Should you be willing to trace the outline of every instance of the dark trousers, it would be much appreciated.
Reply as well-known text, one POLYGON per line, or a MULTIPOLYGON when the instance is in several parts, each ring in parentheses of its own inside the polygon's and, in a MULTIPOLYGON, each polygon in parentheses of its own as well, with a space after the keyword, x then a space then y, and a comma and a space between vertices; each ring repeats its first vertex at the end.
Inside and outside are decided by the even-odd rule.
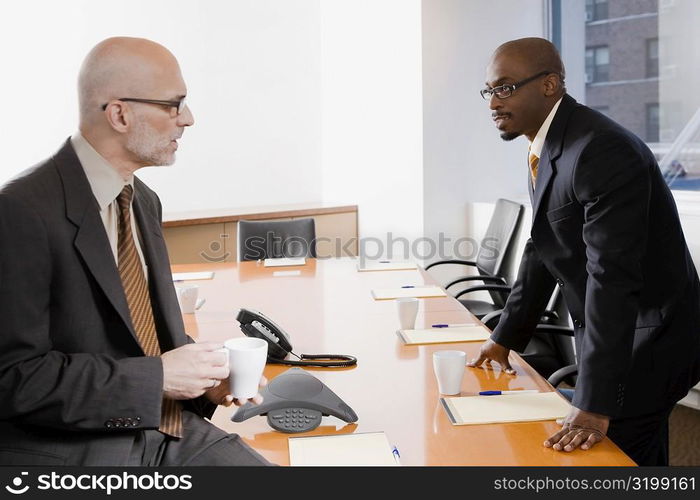
MULTIPOLYGON (((661 411, 645 415, 611 420, 607 436, 633 460, 640 466, 667 466, 669 462, 669 440, 668 419, 673 408, 672 406, 661 411)), ((574 391, 570 389, 558 389, 559 392, 571 402, 574 391)))
POLYGON ((129 465, 140 466, 262 466, 273 465, 251 448, 236 434, 229 434, 200 417, 188 411, 183 411, 183 438, 178 439, 169 437, 155 430, 142 431, 134 442, 131 453, 129 465))

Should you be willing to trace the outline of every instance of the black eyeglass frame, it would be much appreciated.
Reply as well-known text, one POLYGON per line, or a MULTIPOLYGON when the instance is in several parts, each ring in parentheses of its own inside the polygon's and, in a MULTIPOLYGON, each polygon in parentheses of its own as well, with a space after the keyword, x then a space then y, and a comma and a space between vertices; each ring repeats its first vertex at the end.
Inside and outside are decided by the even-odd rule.
POLYGON ((512 84, 506 84, 496 87, 490 89, 486 88, 479 91, 481 96, 485 100, 489 100, 493 94, 498 98, 503 99, 510 97, 515 90, 537 79, 537 78, 556 72, 548 71, 542 71, 528 78, 512 84), (498 95, 505 92, 508 93, 505 95, 498 95))
MULTIPOLYGON (((117 98, 116 100, 124 102, 134 102, 143 103, 154 104, 173 107, 177 109, 177 115, 181 115, 186 105, 186 97, 182 97, 181 99, 176 101, 162 100, 150 99, 134 98, 130 98, 117 98)), ((102 110, 106 110, 109 103, 105 103, 102 107, 102 110)))

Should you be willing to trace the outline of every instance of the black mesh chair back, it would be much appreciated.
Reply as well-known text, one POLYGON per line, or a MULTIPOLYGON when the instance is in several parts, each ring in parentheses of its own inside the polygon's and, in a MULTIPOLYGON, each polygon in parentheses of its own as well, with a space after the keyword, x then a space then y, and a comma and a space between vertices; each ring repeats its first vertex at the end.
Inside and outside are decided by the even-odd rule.
MULTIPOLYGON (((476 259, 476 267, 481 275, 510 277, 512 272, 511 265, 511 254, 514 250, 513 240, 519 227, 524 209, 522 205, 506 199, 498 199, 488 226, 484 236, 480 243, 476 259)), ((498 291, 489 291, 491 298, 498 307, 502 307, 508 295, 498 291)))
POLYGON ((281 258, 316 257, 316 239, 314 219, 310 218, 276 221, 248 221, 242 220, 238 222, 238 261, 246 261, 270 258, 281 258))

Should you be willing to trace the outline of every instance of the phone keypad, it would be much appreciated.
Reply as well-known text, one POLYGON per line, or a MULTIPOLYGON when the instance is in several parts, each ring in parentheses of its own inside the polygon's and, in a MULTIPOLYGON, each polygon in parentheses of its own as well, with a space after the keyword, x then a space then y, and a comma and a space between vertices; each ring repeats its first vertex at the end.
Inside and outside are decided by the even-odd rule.
POLYGON ((285 433, 298 433, 312 430, 319 426, 322 414, 320 411, 306 408, 286 408, 282 409, 270 411, 267 416, 268 423, 272 428, 285 433))

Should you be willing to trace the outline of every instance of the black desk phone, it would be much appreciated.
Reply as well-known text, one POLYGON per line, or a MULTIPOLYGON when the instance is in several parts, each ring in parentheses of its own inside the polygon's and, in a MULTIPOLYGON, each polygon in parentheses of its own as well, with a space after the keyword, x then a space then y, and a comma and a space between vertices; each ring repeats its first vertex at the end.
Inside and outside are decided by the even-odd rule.
POLYGON ((312 430, 319 426, 322 415, 330 415, 335 416, 349 423, 357 421, 358 417, 354 410, 317 378, 300 368, 292 368, 277 376, 265 387, 260 391, 263 398, 263 403, 259 405, 248 403, 241 407, 232 415, 231 420, 235 422, 241 422, 253 416, 260 415, 267 415, 268 424, 274 429, 287 433, 298 433, 312 430))
POLYGON ((271 363, 298 366, 329 367, 346 367, 355 365, 357 361, 356 357, 348 355, 322 354, 304 354, 298 355, 292 352, 293 347, 290 342, 289 335, 271 320, 259 312, 247 309, 241 308, 237 315, 237 319, 244 334, 251 337, 260 338, 268 342, 268 362, 271 363), (288 354, 296 356, 300 361, 285 359, 288 354))

